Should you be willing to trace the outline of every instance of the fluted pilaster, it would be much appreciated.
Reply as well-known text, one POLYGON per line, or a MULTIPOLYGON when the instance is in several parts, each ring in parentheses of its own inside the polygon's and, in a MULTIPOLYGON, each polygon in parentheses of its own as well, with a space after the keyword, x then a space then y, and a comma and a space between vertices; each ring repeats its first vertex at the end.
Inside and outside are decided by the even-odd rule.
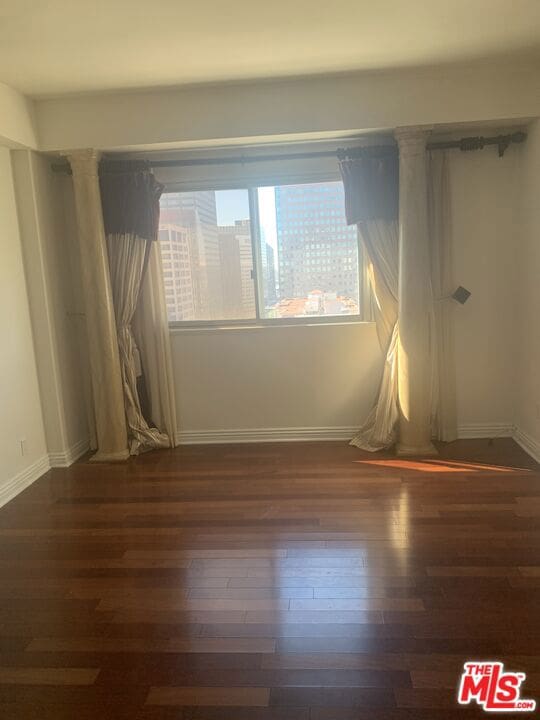
POLYGON ((431 436, 432 349, 430 339, 430 330, 433 302, 431 283, 430 254, 428 226, 426 145, 429 132, 423 128, 399 128, 395 133, 399 148, 400 163, 399 172, 399 226, 399 313, 398 381, 400 410, 399 433, 397 451, 399 455, 423 455, 436 453, 431 436))
POLYGON ((78 150, 66 154, 72 169, 81 263, 82 282, 85 307, 89 360, 96 429, 97 451, 91 460, 104 462, 123 460, 129 457, 122 382, 119 359, 117 337, 102 213, 98 173, 99 154, 94 150, 78 150))

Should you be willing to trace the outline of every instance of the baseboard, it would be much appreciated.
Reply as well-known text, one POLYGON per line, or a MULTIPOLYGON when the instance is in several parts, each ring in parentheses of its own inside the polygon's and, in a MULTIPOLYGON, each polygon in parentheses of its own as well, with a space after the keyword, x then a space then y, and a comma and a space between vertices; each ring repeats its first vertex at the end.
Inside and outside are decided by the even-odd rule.
POLYGON ((524 431, 517 427, 516 426, 513 436, 514 440, 537 462, 540 463, 540 443, 524 431))
MULTIPOLYGON (((178 444, 215 444, 261 442, 350 440, 358 430, 358 426, 336 426, 332 427, 297 427, 261 428, 181 431, 177 433, 176 440, 178 444)), ((458 426, 458 437, 464 439, 471 438, 513 437, 514 426, 510 423, 481 424, 477 423, 458 426)))
POLYGON ((55 452, 49 453, 49 461, 51 467, 68 467, 72 464, 89 450, 89 443, 88 439, 82 439, 68 448, 65 452, 55 452))
POLYGON ((350 440, 358 429, 356 426, 340 426, 336 427, 293 427, 271 428, 212 430, 181 431, 177 433, 176 440, 178 444, 217 444, 263 442, 326 441, 350 440))
POLYGON ((87 438, 74 444, 64 452, 54 452, 44 456, 3 484, 0 488, 0 508, 29 486, 51 468, 56 467, 69 467, 90 448, 87 438))
POLYGON ((458 438, 461 439, 487 438, 508 437, 513 437, 515 428, 512 423, 507 422, 505 423, 497 423, 487 424, 479 423, 465 424, 458 426, 458 438))
POLYGON ((49 457, 45 455, 4 483, 0 487, 0 508, 29 486, 46 472, 50 469, 49 457))

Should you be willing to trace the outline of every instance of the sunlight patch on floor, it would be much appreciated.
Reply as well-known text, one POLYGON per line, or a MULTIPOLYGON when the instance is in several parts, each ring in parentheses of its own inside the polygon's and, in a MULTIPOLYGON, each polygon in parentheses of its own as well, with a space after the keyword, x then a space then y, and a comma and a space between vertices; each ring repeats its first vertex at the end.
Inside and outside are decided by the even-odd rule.
POLYGON ((443 460, 408 460, 396 458, 395 459, 356 460, 355 463, 374 466, 384 468, 390 468, 404 470, 410 470, 429 473, 496 472, 506 473, 523 472, 531 472, 526 468, 512 467, 470 462, 443 460))

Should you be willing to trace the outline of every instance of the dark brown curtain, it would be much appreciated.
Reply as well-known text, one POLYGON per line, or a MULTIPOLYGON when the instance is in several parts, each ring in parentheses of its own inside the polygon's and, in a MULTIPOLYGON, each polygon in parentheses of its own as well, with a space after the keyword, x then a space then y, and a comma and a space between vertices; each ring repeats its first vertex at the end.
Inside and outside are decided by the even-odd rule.
POLYGON ((394 220, 398 218, 399 200, 399 159, 398 152, 390 147, 387 153, 382 156, 375 156, 369 152, 369 147, 359 151, 358 157, 341 159, 340 168, 345 192, 345 207, 347 222, 350 225, 369 220, 394 220))
POLYGON ((131 234, 150 241, 157 240, 159 220, 159 200, 164 188, 155 178, 150 171, 145 169, 129 171, 129 164, 124 167, 115 162, 115 170, 110 169, 109 163, 105 161, 100 164, 100 184, 105 231, 106 235, 115 234, 131 234))

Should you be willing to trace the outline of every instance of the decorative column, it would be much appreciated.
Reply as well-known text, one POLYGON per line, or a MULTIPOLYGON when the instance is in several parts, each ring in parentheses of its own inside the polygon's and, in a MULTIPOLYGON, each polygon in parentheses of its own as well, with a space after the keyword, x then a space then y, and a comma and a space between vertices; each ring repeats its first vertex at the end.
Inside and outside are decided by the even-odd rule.
POLYGON ((126 460, 129 456, 122 382, 119 359, 117 337, 102 213, 98 173, 99 153, 91 149, 74 151, 67 154, 72 170, 81 262, 82 284, 85 306, 89 361, 96 428, 97 451, 91 460, 104 462, 126 460))
POLYGON ((431 282, 430 253, 428 227, 426 142, 430 131, 420 128, 398 128, 395 133, 399 148, 399 306, 398 389, 400 413, 397 455, 433 455, 437 452, 432 443, 431 432, 432 354, 430 338, 433 301, 431 282))

